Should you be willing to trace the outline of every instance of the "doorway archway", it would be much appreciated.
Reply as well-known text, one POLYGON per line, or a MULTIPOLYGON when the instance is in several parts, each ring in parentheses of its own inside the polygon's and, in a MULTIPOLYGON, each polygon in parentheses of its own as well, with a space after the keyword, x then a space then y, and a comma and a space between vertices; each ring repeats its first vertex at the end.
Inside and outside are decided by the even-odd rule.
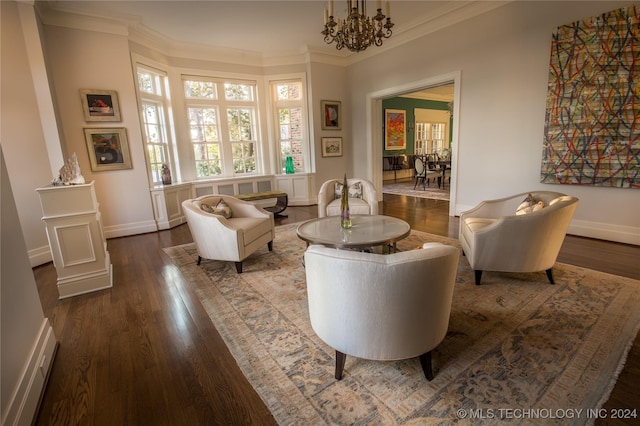
POLYGON ((454 217, 456 209, 457 179, 458 148, 459 109, 460 91, 460 71, 450 73, 423 80, 392 87, 379 91, 367 94, 367 124, 368 140, 373 142, 367 147, 369 151, 367 157, 371 159, 370 167, 372 180, 378 192, 382 197, 383 175, 382 169, 383 137, 383 121, 382 100, 388 98, 447 84, 454 83, 453 117, 452 128, 451 157, 452 161, 450 195, 449 215, 454 217))

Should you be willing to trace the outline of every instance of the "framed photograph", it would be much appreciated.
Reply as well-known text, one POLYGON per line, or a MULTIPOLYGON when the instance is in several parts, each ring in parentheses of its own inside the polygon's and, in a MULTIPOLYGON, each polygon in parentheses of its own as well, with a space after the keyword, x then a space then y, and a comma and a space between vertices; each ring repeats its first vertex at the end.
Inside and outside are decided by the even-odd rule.
POLYGON ((112 121, 117 122, 121 121, 117 92, 109 90, 103 90, 84 89, 80 90, 83 109, 85 117, 85 121, 89 122, 100 121, 112 121))
POLYGON ((385 112, 385 150, 402 150, 406 149, 406 110, 399 110, 387 109, 385 112))
POLYGON ((337 157, 342 156, 342 137, 322 137, 321 141, 322 151, 322 157, 337 157))
POLYGON ((321 101, 322 117, 322 130, 341 130, 341 101, 328 101, 324 100, 321 101))
POLYGON ((125 128, 85 128, 84 131, 92 171, 106 171, 126 169, 131 169, 132 166, 127 136, 125 128))

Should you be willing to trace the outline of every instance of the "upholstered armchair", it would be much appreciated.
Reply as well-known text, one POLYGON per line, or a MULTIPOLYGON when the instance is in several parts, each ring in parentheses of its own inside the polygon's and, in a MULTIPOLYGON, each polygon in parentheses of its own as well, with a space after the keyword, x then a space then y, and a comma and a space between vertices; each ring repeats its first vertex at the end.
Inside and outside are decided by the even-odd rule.
POLYGON ((460 250, 455 247, 434 243, 425 243, 424 248, 386 255, 329 248, 316 245, 309 246, 304 255, 310 319, 313 330, 322 340, 336 350, 335 378, 341 380, 347 355, 373 360, 395 360, 419 357, 426 378, 432 381, 431 351, 441 343, 447 332, 460 250))
POLYGON ((237 199, 231 196, 219 195, 208 195, 186 200, 181 204, 199 256, 197 264, 201 264, 201 258, 235 262, 237 272, 242 274, 242 261, 266 243, 270 252, 272 248, 272 244, 275 234, 273 214, 251 203, 237 199))
MULTIPOLYGON (((349 206, 350 214, 357 214, 374 215, 378 214, 378 206, 377 193, 374 186, 369 180, 358 178, 352 178, 347 180, 347 184, 349 187, 349 206)), ((336 190, 336 184, 342 185, 343 180, 328 180, 322 184, 318 196, 318 217, 335 216, 339 216, 341 213, 340 199, 341 191, 336 190)))
POLYGON ((523 272, 535 272, 545 270, 550 283, 554 283, 552 268, 555 263, 566 233, 578 204, 578 199, 561 193, 548 191, 534 191, 499 199, 484 201, 474 208, 461 213, 460 218, 459 239, 468 262, 475 272, 475 283, 479 286, 483 271, 523 272), (521 211, 531 211, 525 214, 515 214, 530 194, 535 203, 521 211))

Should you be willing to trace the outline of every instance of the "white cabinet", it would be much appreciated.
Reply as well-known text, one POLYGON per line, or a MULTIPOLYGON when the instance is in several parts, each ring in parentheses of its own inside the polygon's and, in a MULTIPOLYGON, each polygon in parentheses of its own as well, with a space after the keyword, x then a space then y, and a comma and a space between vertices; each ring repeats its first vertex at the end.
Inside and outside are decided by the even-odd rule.
POLYGON ((112 267, 104 236, 100 211, 95 192, 94 181, 86 184, 65 186, 49 186, 36 189, 40 198, 47 235, 54 264, 58 276, 57 283, 60 299, 98 290, 112 287, 112 267))
POLYGON ((292 206, 303 206, 312 205, 317 203, 317 194, 315 190, 315 175, 308 173, 297 173, 293 174, 275 175, 277 191, 287 192, 288 196, 288 204, 292 206))

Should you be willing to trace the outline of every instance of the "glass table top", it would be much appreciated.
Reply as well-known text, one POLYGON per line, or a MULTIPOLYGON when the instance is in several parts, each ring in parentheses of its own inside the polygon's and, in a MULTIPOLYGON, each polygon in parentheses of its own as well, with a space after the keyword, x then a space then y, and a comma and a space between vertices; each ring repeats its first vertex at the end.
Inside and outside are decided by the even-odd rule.
POLYGON ((333 216, 309 220, 299 225, 297 229, 298 237, 310 244, 319 244, 336 248, 363 248, 380 245, 391 244, 409 236, 411 229, 408 223, 400 219, 382 215, 351 215, 352 227, 344 230, 341 226, 340 216, 333 216))

